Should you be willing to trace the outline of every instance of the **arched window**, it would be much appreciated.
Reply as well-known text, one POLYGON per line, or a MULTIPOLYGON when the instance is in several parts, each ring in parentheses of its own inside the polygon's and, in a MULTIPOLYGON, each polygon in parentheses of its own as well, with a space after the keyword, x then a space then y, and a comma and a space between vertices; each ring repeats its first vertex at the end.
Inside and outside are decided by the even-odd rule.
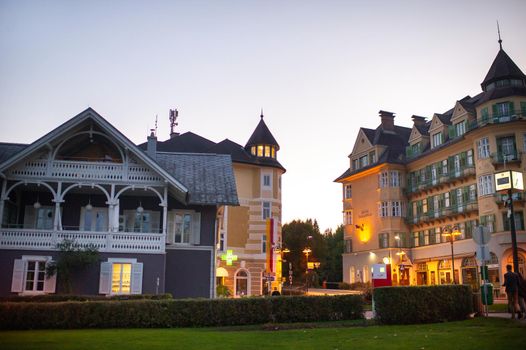
POLYGON ((248 295, 249 291, 248 288, 249 276, 247 271, 245 270, 240 270, 236 273, 235 278, 235 295, 238 296, 244 296, 248 295))

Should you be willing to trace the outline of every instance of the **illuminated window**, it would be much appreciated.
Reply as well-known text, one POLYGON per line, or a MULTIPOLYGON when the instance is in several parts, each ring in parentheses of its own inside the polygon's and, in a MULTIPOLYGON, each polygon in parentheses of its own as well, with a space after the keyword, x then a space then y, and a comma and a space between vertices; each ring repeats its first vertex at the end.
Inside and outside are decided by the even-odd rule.
POLYGON ((266 157, 270 157, 271 155, 270 146, 265 146, 264 149, 264 156, 266 157))
POLYGON ((258 157, 262 157, 264 152, 264 146, 262 145, 258 145, 257 148, 257 155, 258 157))
POLYGON ((256 154, 256 148, 257 147, 253 146, 251 148, 251 154, 255 156, 256 154))
POLYGON ((113 263, 112 268, 112 275, 111 294, 130 294, 131 290, 131 273, 132 263, 113 263))
POLYGON ((272 158, 276 158, 276 150, 274 146, 272 147, 271 148, 271 156, 272 158))

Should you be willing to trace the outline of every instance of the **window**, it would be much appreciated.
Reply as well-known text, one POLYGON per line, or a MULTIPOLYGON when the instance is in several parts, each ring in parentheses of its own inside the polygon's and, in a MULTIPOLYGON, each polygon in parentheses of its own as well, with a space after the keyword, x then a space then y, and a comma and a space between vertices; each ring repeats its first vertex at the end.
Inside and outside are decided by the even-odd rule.
POLYGON ((344 212, 344 224, 347 225, 352 225, 353 223, 352 209, 344 212))
POLYGON ((513 104, 508 102, 504 102, 502 103, 498 103, 494 105, 493 106, 493 112, 495 117, 506 117, 511 115, 512 105, 513 104))
POLYGON ((491 174, 487 174, 489 175, 483 175, 479 177, 478 182, 478 187, 479 196, 483 196, 493 194, 494 192, 493 179, 493 175, 491 174))
POLYGON ((480 225, 485 226, 488 228, 489 232, 494 233, 495 231, 495 216, 493 215, 485 215, 480 217, 480 225))
POLYGON ((131 263, 114 263, 112 266, 112 277, 111 294, 130 294, 131 290, 131 263))
POLYGON ((359 167, 362 168, 367 166, 368 164, 368 155, 366 155, 359 158, 359 167))
POLYGON ((262 219, 265 220, 271 216, 271 209, 270 202, 263 202, 262 205, 262 219))
POLYGON ((107 262, 101 262, 100 274, 99 293, 102 294, 142 294, 143 267, 143 263, 138 263, 137 259, 117 258, 109 258, 107 262))
POLYGON ((398 217, 402 216, 401 211, 401 202, 399 201, 393 201, 391 204, 391 216, 398 217))
POLYGON ((224 251, 225 249, 225 233, 223 232, 222 231, 219 235, 219 249, 220 251, 224 251))
POLYGON ((107 231, 107 225, 108 221, 107 212, 107 208, 98 208, 94 207, 90 210, 87 210, 84 206, 81 210, 81 230, 88 231, 93 231, 100 232, 107 231))
POLYGON ((419 242, 420 233, 418 232, 413 232, 413 246, 416 247, 420 246, 420 240, 419 242))
MULTIPOLYGON (((524 219, 522 210, 517 212, 514 212, 514 216, 515 228, 517 230, 524 230, 524 219)), ((511 230, 510 217, 509 219, 508 214, 509 213, 506 212, 502 213, 504 231, 508 231, 511 230)))
POLYGON ((369 153, 369 162, 370 164, 374 164, 376 161, 376 153, 377 152, 373 151, 369 153))
POLYGON ((379 247, 380 249, 384 248, 388 248, 389 246, 389 234, 387 233, 380 233, 379 236, 379 247))
POLYGON ((379 174, 379 187, 382 188, 388 187, 388 174, 387 172, 383 172, 379 174))
POLYGON ((271 149, 271 156, 272 158, 276 158, 276 150, 274 146, 272 146, 271 149))
POLYGON ((433 134, 432 137, 432 148, 434 148, 442 144, 443 140, 442 139, 442 133, 438 132, 440 133, 433 134))
POLYGON ((262 235, 261 244, 261 251, 262 253, 266 253, 267 239, 266 235, 262 235))
POLYGON ((52 276, 46 276, 46 264, 51 261, 51 256, 22 256, 22 259, 14 259, 11 292, 26 294, 33 294, 54 293, 56 284, 56 274, 52 276))
POLYGON ((352 239, 346 239, 344 240, 345 246, 345 253, 352 253, 352 239))
POLYGON ((267 157, 271 157, 271 153, 270 146, 264 146, 264 156, 267 157))
POLYGON ((201 214, 193 211, 176 211, 169 211, 167 221, 168 229, 167 231, 168 235, 167 243, 184 244, 200 244, 200 230, 201 214))
POLYGON ((359 160, 357 159, 355 159, 352 161, 353 165, 353 170, 355 170, 359 169, 359 160))
MULTIPOLYGON (((135 210, 124 210, 124 218, 126 230, 128 232, 141 232, 145 233, 154 232, 160 232, 160 213, 155 211, 145 210, 139 213, 135 210)), ((99 219, 104 222, 104 227, 107 227, 107 212, 101 211, 101 215, 99 219)), ((92 218, 93 221, 96 218, 92 218)), ((86 221, 83 223, 86 224, 86 221)))
POLYGON ((435 243, 440 243, 441 241, 442 234, 441 229, 440 227, 436 227, 434 230, 435 238, 435 243))
POLYGON ((248 276, 248 272, 244 270, 240 270, 236 273, 235 278, 235 295, 238 296, 245 296, 249 294, 248 276))
POLYGON ((270 188, 271 188, 271 175, 269 174, 263 174, 263 187, 270 188))
POLYGON ((463 135, 466 131, 466 121, 463 121, 456 124, 455 125, 455 133, 457 137, 463 135))
POLYGON ((264 146, 262 145, 258 145, 257 148, 257 155, 258 157, 262 157, 263 155, 264 150, 264 146))
POLYGON ((251 146, 251 154, 255 156, 256 154, 256 146, 251 146))
POLYGON ((497 139, 497 150, 498 154, 503 156, 503 159, 507 160, 511 160, 515 159, 516 152, 515 141, 515 136, 508 136, 506 137, 502 137, 497 139))
POLYGON ((473 156, 473 150, 468 150, 466 153, 466 163, 468 166, 472 166, 474 165, 473 156))
POLYGON ((490 140, 486 137, 477 141, 478 156, 480 159, 484 159, 490 157, 489 141, 490 140))
POLYGON ((395 170, 390 172, 390 186, 393 187, 399 187, 400 185, 400 172, 395 170))
POLYGON ((477 197, 476 189, 476 185, 474 184, 469 186, 469 201, 471 202, 476 201, 477 197))
POLYGON ((347 199, 351 199, 352 197, 352 186, 350 184, 346 184, 344 187, 344 198, 347 199))
POLYGON ((387 217, 389 215, 388 206, 388 202, 380 202, 379 205, 379 216, 382 217, 387 217))
POLYGON ((442 162, 442 173, 443 175, 447 175, 448 173, 448 160, 446 159, 445 158, 442 162))

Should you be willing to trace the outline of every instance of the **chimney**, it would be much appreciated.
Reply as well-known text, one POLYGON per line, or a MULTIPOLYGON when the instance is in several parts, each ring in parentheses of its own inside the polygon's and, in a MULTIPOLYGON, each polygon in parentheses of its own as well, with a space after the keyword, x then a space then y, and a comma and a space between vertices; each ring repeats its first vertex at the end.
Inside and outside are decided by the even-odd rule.
POLYGON ((154 131, 156 130, 152 129, 151 128, 151 133, 147 138, 147 153, 151 158, 155 160, 156 159, 157 147, 157 138, 154 131))
POLYGON ((394 131, 394 119, 395 117, 393 112, 390 112, 381 110, 380 109, 379 114, 381 118, 381 126, 384 131, 394 131))
POLYGON ((414 125, 419 127, 420 126, 424 126, 426 123, 426 118, 420 116, 414 115, 410 118, 412 118, 413 122, 414 125))

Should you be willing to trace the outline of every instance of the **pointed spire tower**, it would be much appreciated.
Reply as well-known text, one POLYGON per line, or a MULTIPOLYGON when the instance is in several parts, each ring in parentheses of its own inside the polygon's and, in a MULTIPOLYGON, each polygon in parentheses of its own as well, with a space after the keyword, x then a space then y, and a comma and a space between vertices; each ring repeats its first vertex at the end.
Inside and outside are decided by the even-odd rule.
POLYGON ((253 156, 260 158, 265 158, 276 159, 278 150, 280 149, 279 145, 267 126, 264 120, 263 110, 261 110, 260 121, 256 128, 249 139, 246 145, 245 144, 245 149, 253 156))
POLYGON ((498 36, 499 40, 498 41, 500 49, 481 85, 483 91, 487 92, 496 89, 506 87, 524 88, 526 85, 526 76, 506 53, 502 47, 502 40, 500 34, 500 29, 497 21, 498 36))

